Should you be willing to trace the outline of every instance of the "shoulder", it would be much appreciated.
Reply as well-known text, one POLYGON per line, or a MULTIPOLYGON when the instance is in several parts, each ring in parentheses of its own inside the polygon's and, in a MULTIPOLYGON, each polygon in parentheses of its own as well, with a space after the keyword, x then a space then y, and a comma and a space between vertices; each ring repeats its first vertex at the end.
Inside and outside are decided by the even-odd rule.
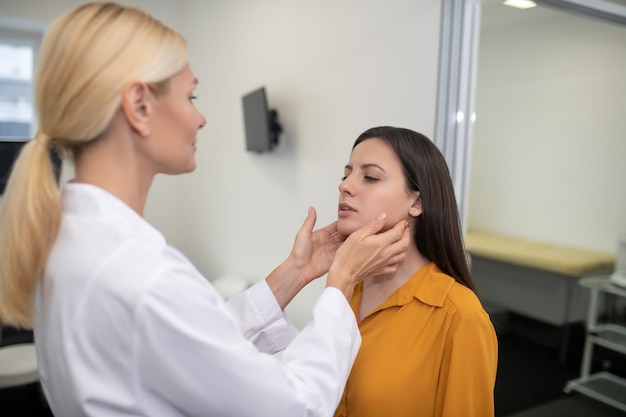
POLYGON ((476 293, 467 287, 456 281, 454 281, 448 293, 447 300, 451 307, 455 309, 457 313, 463 317, 470 316, 477 316, 488 318, 488 316, 479 298, 476 293))
POLYGON ((469 288, 458 282, 451 276, 443 272, 434 265, 430 265, 430 269, 428 272, 428 285, 432 288, 438 288, 437 293, 441 294, 442 298, 440 306, 445 309, 462 317, 476 316, 483 317, 488 317, 481 303, 477 294, 469 288))

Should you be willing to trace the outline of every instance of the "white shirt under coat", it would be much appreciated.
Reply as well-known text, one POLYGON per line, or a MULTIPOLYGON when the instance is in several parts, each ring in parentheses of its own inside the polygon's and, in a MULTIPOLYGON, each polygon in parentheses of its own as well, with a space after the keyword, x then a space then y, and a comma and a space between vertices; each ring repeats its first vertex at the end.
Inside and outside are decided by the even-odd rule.
POLYGON ((313 309, 311 323, 296 335, 264 280, 226 303, 211 285, 182 254, 167 244, 163 236, 128 206, 102 189, 87 184, 69 183, 64 187, 62 223, 37 294, 35 337, 42 385, 55 417, 101 416, 198 416, 269 417, 332 416, 361 342, 355 318, 344 296, 336 288, 326 288, 313 309), (286 348, 279 358, 272 354, 286 348))

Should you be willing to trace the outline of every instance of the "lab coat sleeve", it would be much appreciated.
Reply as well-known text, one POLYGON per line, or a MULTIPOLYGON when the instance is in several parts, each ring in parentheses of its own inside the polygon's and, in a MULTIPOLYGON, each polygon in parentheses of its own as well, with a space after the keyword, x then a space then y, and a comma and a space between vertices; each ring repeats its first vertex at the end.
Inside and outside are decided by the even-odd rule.
POLYGON ((361 341, 356 321, 345 298, 337 289, 328 288, 324 290, 313 310, 311 323, 298 334, 280 357, 262 353, 244 336, 225 303, 204 278, 191 276, 194 272, 167 271, 158 278, 138 308, 135 334, 134 357, 137 364, 136 385, 145 387, 147 392, 161 399, 159 408, 148 415, 162 415, 165 409, 177 410, 175 415, 195 416, 272 417, 333 416, 361 341))
POLYGON ((263 280, 227 301, 227 305, 234 318, 245 337, 253 343, 261 351, 267 353, 275 353, 284 349, 295 337, 295 332, 270 289, 265 280, 263 280))

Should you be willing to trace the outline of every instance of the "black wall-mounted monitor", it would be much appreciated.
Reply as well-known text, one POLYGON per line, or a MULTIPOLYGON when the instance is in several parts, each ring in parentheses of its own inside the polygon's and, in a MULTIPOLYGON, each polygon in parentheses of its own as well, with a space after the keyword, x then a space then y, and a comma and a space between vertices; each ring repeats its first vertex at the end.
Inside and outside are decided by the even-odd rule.
MULTIPOLYGON (((13 140, 0 140, 0 195, 3 195, 14 163, 25 144, 27 143, 28 139, 17 139, 13 140)), ((56 181, 58 182, 59 180, 62 162, 54 147, 50 150, 50 155, 56 181)))
POLYGON ((279 139, 282 128, 278 120, 278 112, 274 109, 269 109, 265 89, 266 88, 262 87, 243 96, 242 100, 245 132, 246 146, 247 151, 260 153, 272 151, 279 143, 279 139))

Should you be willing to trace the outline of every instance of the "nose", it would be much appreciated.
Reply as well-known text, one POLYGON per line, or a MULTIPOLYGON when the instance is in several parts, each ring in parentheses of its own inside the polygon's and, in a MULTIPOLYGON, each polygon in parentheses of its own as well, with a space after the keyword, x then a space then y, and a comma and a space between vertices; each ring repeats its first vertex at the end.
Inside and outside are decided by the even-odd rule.
POLYGON ((199 127, 198 125, 199 130, 203 128, 206 124, 207 121, 205 117, 201 114, 200 115, 200 122, 199 127))
POLYGON ((341 181, 338 187, 339 190, 341 195, 346 195, 351 196, 353 195, 353 191, 351 186, 349 182, 349 177, 346 177, 345 179, 341 181))

